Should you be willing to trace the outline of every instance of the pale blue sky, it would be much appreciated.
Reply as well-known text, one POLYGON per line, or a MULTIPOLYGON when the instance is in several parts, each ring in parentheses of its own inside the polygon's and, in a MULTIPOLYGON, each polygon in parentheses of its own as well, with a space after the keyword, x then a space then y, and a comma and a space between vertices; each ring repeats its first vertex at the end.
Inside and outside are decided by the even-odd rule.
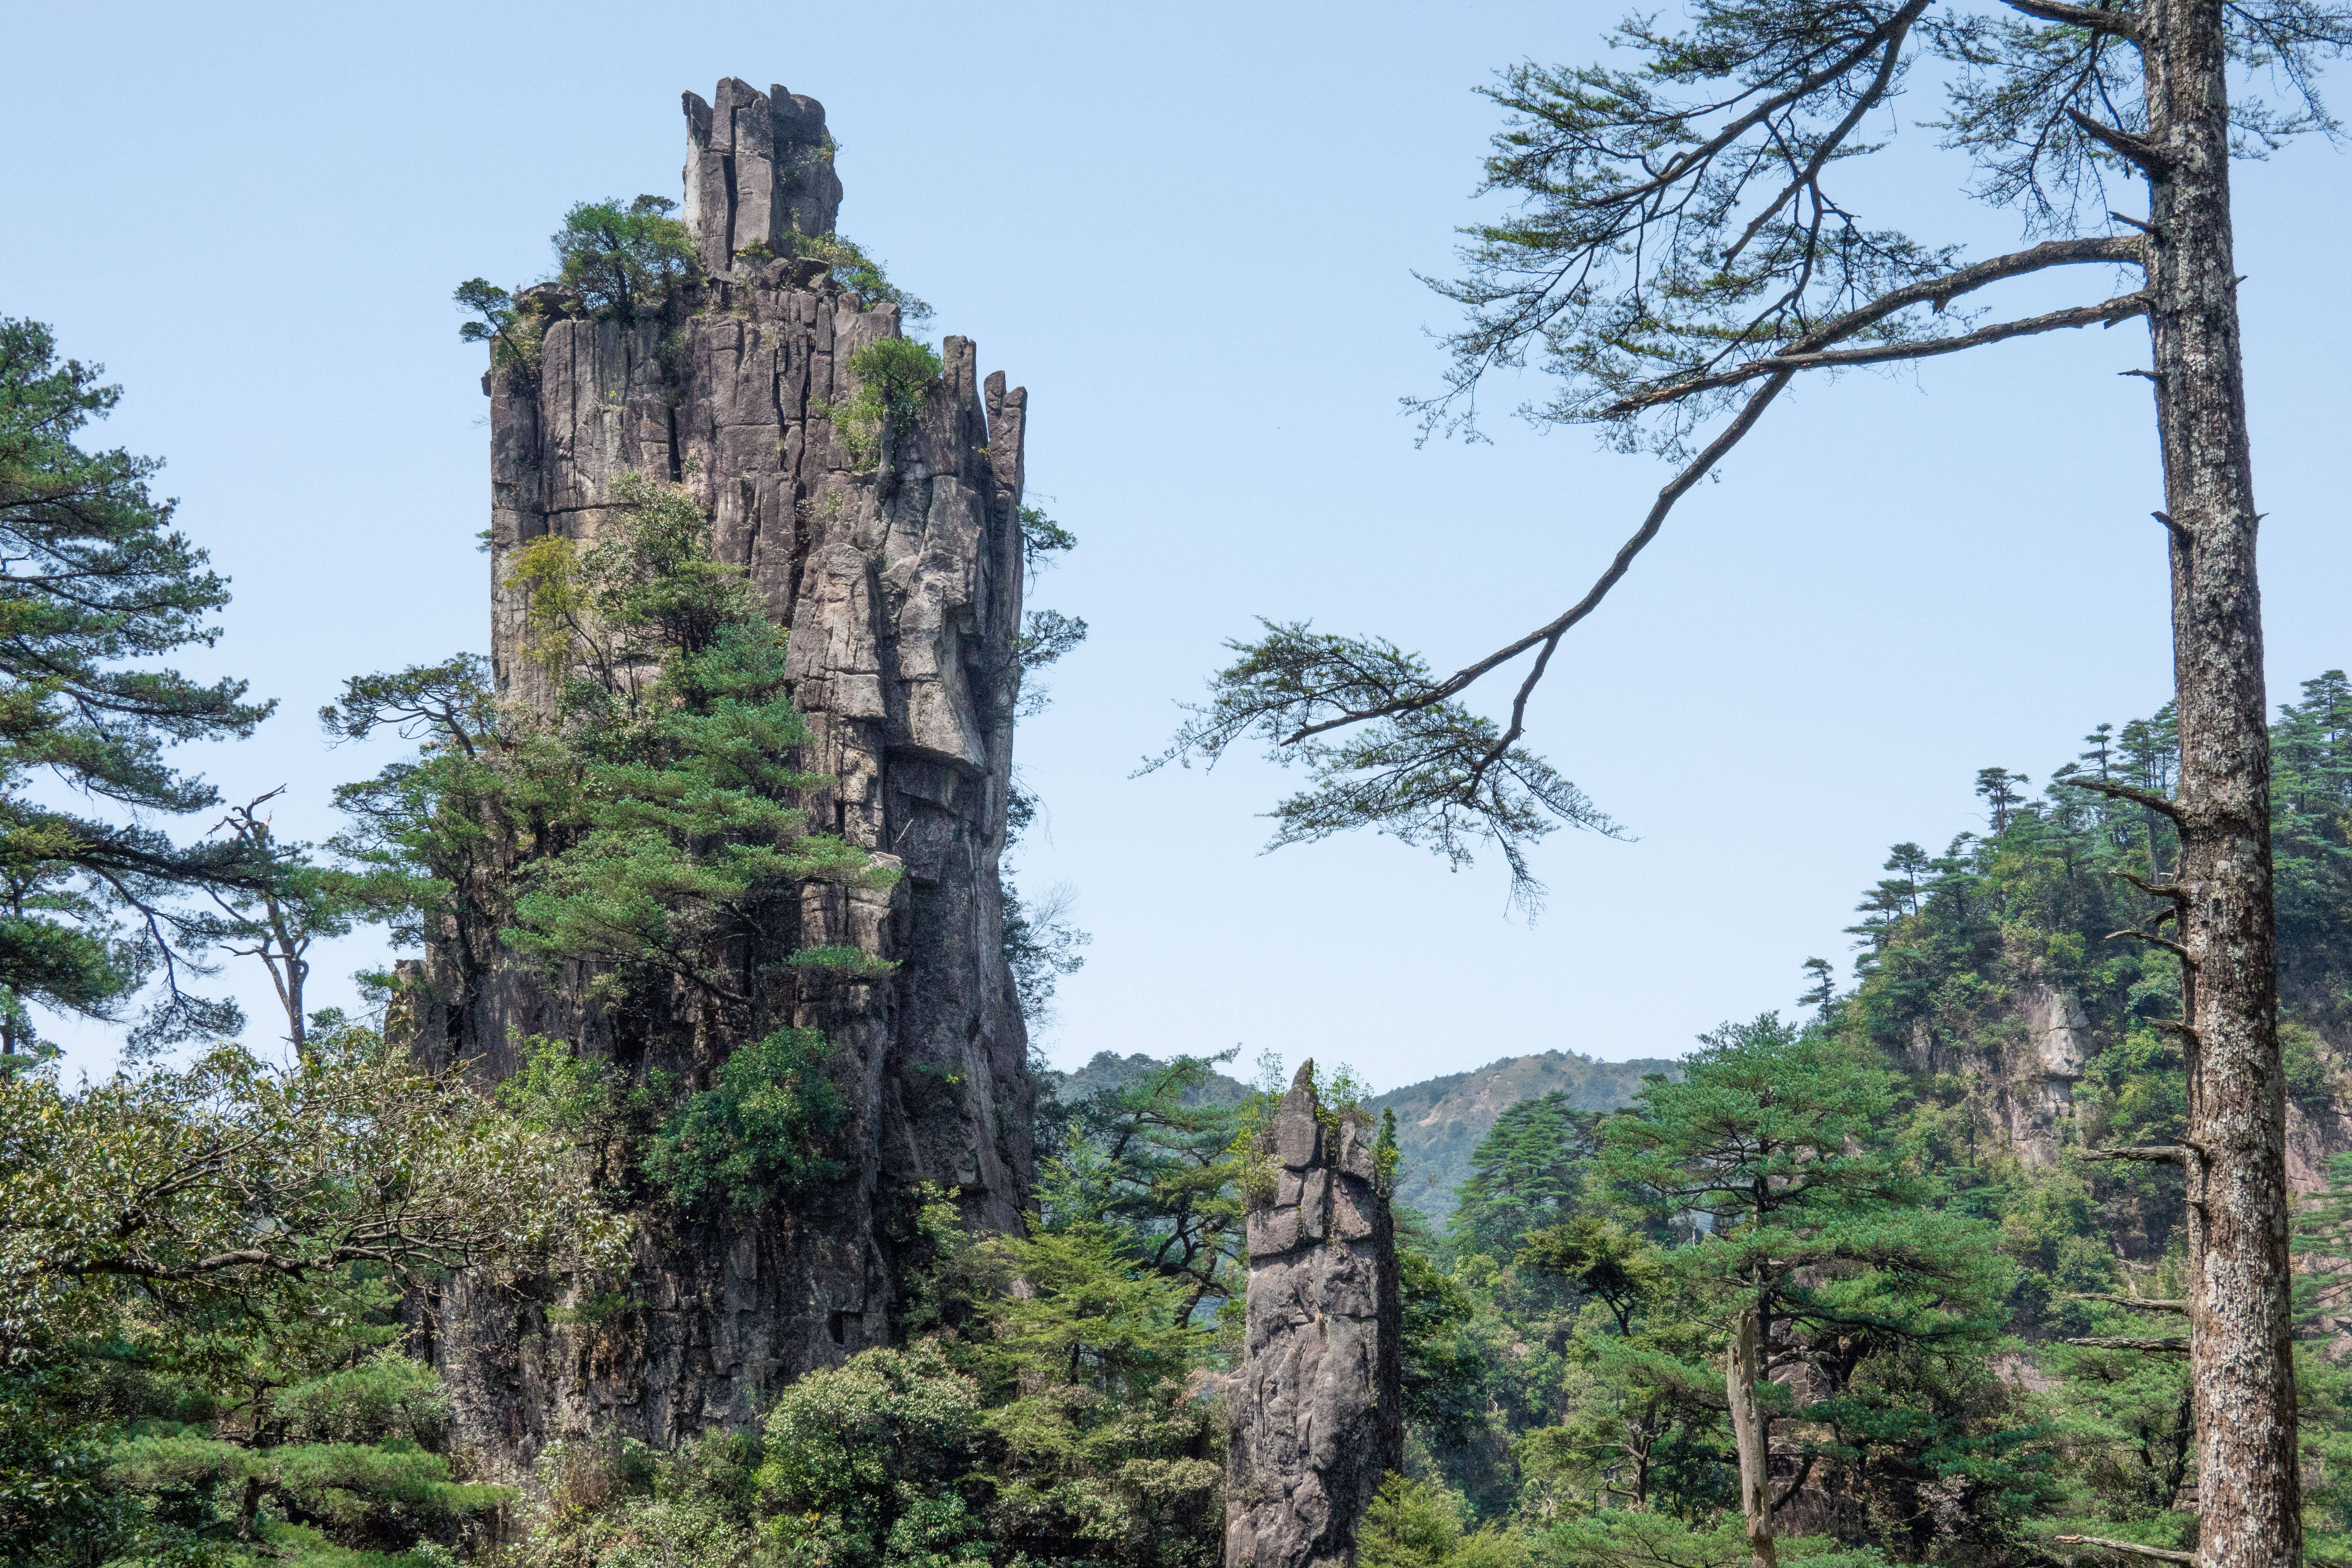
MULTIPOLYGON (((1979 822, 1974 770, 1996 763, 2043 778, 2093 723, 2152 711, 2168 681, 2158 488, 2138 326, 2042 339, 1788 396, 1565 650, 1533 712, 1538 748, 1639 836, 1622 844, 1563 831, 1537 855, 1554 899, 1533 926, 1508 920, 1499 863, 1466 872, 1370 837, 1259 856, 1280 774, 1252 763, 1129 778, 1256 613, 1389 634, 1448 666, 1557 613, 1630 530, 1664 471, 1571 431, 1416 449, 1396 399, 1436 385, 1448 310, 1412 273, 1445 271, 1496 111, 1470 89, 1514 58, 1590 58, 1618 9, 1606 4, 1053 5, 15 5, 0 79, 0 311, 53 322, 68 353, 105 362, 128 395, 102 438, 166 458, 183 522, 237 583, 226 638, 194 668, 242 672, 285 708, 255 742, 194 758, 235 795, 289 784, 283 829, 324 834, 327 788, 383 759, 323 750, 310 715, 347 674, 486 646, 486 406, 447 293, 463 277, 536 278, 561 211, 579 198, 677 191, 684 140, 677 94, 732 74, 818 96, 844 148, 842 226, 1032 395, 1031 492, 1083 541, 1036 597, 1093 624, 1018 752, 1048 812, 1020 868, 1034 891, 1066 880, 1095 941, 1045 1043, 1054 1059, 1231 1046, 1351 1061, 1381 1088, 1555 1046, 1610 1058, 1676 1053, 1718 1020, 1790 1004, 1809 954, 1847 962, 1850 908, 1895 839, 1942 840, 1979 822)), ((2241 172, 2239 228, 2274 698, 2352 655, 2345 623, 2343 262, 2352 161, 2315 142, 2241 172)), ((1927 90, 1905 101, 1873 215, 1987 255, 2016 239, 2014 221, 1966 201, 1960 163, 1934 149, 1927 90)), ((1987 300, 2028 310, 2098 286, 2081 276, 1987 300)), ((108 1059, 103 1036, 76 1034, 77 1063, 108 1059)), ((356 942, 321 966, 341 973, 370 957, 356 942)), ((267 1037, 266 986, 241 986, 267 1037)))

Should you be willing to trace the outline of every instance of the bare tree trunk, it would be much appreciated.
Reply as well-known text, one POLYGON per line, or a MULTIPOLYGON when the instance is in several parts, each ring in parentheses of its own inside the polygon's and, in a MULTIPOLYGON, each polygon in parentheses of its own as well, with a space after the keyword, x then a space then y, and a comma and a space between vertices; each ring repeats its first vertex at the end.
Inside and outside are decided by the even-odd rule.
POLYGON ((2201 1568, 2265 1568, 2302 1562, 2295 1391, 2293 1378, 2283 1074, 2277 1032, 2268 733, 2252 484, 2233 267, 2223 25, 2221 0, 2149 0, 2143 9, 2154 251, 2149 321, 2168 515, 2180 765, 2177 808, 2182 845, 2173 887, 2182 953, 2189 1094, 2191 1363, 2199 1453, 2201 1568))
POLYGON ((1752 1568, 1778 1568, 1777 1549, 1772 1527, 1768 1443, 1755 1393, 1761 1371, 1758 1335, 1758 1312, 1752 1306, 1740 1314, 1737 1333, 1727 1359, 1727 1390, 1740 1474, 1740 1494, 1752 1568))

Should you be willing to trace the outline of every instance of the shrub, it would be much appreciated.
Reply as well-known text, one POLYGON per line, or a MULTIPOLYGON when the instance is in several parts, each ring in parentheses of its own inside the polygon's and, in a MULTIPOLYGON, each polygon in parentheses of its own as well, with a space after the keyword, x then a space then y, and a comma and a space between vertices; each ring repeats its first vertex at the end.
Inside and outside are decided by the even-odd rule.
POLYGON ((690 1096, 657 1133, 645 1161, 648 1175, 682 1203, 694 1204, 720 1195, 746 1208, 761 1207, 838 1177, 841 1163, 821 1152, 824 1140, 838 1127, 845 1108, 842 1094, 824 1073, 826 1048, 822 1035, 813 1029, 782 1028, 731 1055, 717 1070, 712 1089, 690 1096))
POLYGON ((857 384, 853 395, 824 409, 844 439, 857 468, 870 467, 878 457, 886 458, 896 436, 920 416, 930 385, 942 374, 943 363, 937 353, 925 343, 900 338, 883 338, 856 352, 846 363, 857 384))
POLYGON ((891 283, 882 264, 852 241, 835 233, 817 236, 793 235, 791 243, 797 257, 826 265, 844 286, 858 293, 867 303, 888 303, 898 307, 902 321, 912 326, 927 321, 934 314, 932 307, 891 283))
POLYGON ((643 194, 625 206, 617 199, 574 205, 551 239, 559 260, 558 284, 577 293, 590 313, 629 322, 665 299, 669 289, 690 274, 696 258, 691 237, 685 225, 667 216, 677 204, 658 196, 643 194))
POLYGON ((767 1458, 759 1479, 762 1507, 772 1515, 767 1528, 794 1563, 848 1568, 925 1560, 939 1563, 987 1559, 978 1525, 955 1483, 974 1467, 984 1426, 975 1381, 956 1372, 934 1345, 921 1342, 903 1352, 881 1348, 860 1353, 841 1367, 814 1372, 784 1392, 766 1426, 767 1458))

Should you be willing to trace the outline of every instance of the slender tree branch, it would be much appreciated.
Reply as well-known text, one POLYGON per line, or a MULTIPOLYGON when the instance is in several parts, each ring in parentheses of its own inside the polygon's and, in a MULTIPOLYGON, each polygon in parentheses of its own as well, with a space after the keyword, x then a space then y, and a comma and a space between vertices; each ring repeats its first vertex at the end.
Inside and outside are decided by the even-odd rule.
POLYGON ((2063 1342, 2081 1348, 2137 1352, 2147 1353, 2188 1354, 2191 1342, 2188 1336, 2094 1336, 2066 1339, 2063 1342))
POLYGON ((2141 138, 2109 126, 2083 113, 2070 105, 2065 111, 2068 117, 2080 130, 2149 175, 2161 175, 2172 166, 2170 158, 2153 144, 2141 138))
POLYGON ((2065 775, 2052 781, 2068 786, 2084 788, 2131 802, 2158 812, 2179 824, 2185 821, 2181 806, 2167 797, 2113 781, 2065 775))
POLYGON ((1739 383, 1777 371, 1862 366, 1942 355, 2021 336, 2095 325, 2110 325, 2147 312, 2151 297, 2144 290, 2088 306, 2082 306, 1990 326, 1959 335, 1865 349, 1772 354, 1758 357, 1730 370, 1635 395, 1612 406, 1612 410, 1633 411, 1739 383))
MULTIPOLYGON (((1557 643, 1561 634, 1590 615, 1629 568, 1635 556, 1654 539, 1674 505, 1737 445, 1795 373, 1783 372, 1774 375, 1752 395, 1728 427, 1664 488, 1640 529, 1628 540, 1583 598, 1555 620, 1454 675, 1421 694, 1300 728, 1284 741, 1287 744, 1361 721, 1412 711, 1446 700, 1494 668, 1540 643, 1557 643)), ((1505 748, 1521 731, 1517 721, 1529 686, 1524 689, 1505 748)), ((1488 758, 1501 755, 1499 747, 1488 758)))
POLYGON ((2187 1166, 2191 1150, 2180 1145, 2144 1145, 2077 1150, 2077 1158, 2085 1162, 2103 1162, 2107 1161, 2174 1163, 2187 1166))
POLYGON ((2181 960, 2184 964, 2193 966, 2195 962, 2186 946, 2176 941, 2150 932, 2134 928, 2107 932, 2106 940, 2134 940, 2164 949, 2181 960))
POLYGON ((2116 869, 2109 873, 2126 881, 2147 895, 2178 904, 2188 897, 2187 890, 2176 885, 2165 884, 2151 884, 2129 870, 2116 869))
POLYGON ((2069 1299, 2108 1302, 2145 1311, 2185 1315, 2189 1311, 2187 1300, 2168 1299, 2147 1299, 2096 1292, 2072 1292, 2069 1299))
POLYGON ((1820 142, 1806 167, 1748 225, 1737 242, 1726 251, 1722 264, 1727 268, 1774 216, 1802 190, 1814 184, 1825 166, 1868 111, 1883 99, 1893 81, 1902 58, 1902 47, 1912 23, 1906 19, 1889 34, 1880 68, 1869 88, 1860 94, 1845 118, 1820 142))
MULTIPOLYGON (((1791 360, 1817 353, 1904 310, 1926 303, 1943 310, 1951 300, 1991 284, 2061 266, 2109 263, 2147 265, 2147 243, 2138 237, 2111 236, 2050 241, 1895 289, 1793 340, 1777 358, 1791 360)), ((1702 389, 1696 380, 1654 387, 1622 399, 1603 411, 1604 416, 1623 416, 1702 389)), ((1706 378, 1716 384, 1729 384, 1747 378, 1737 371, 1718 373, 1729 381, 1706 378)))
POLYGON ((1798 102, 1841 78, 1894 36, 1907 30, 1928 7, 1929 0, 1911 0, 1843 55, 1785 89, 1767 99, 1698 145, 1677 153, 1648 181, 1611 195, 1613 201, 1622 205, 1648 194, 1662 192, 1683 175, 1715 157, 1778 111, 1798 102))
POLYGON ((2011 8, 2041 20, 2137 41, 2143 31, 2137 13, 2127 11, 2107 11, 2051 0, 2003 0, 2011 8))

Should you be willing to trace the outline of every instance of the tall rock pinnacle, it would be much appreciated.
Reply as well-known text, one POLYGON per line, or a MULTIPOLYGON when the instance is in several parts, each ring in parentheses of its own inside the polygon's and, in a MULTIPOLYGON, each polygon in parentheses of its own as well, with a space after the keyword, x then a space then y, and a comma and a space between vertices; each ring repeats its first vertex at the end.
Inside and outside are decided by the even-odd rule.
MULTIPOLYGON (((827 781, 803 801, 811 820, 904 872, 887 893, 811 884, 778 911, 771 951, 742 954, 742 972, 774 988, 768 1012, 824 1034, 848 1113, 835 1151, 847 1174, 834 1188, 784 1209, 647 1216, 626 1280, 601 1286, 593 1323, 569 1310, 587 1284, 557 1280, 521 1301, 462 1279, 428 1308, 463 1438, 516 1470, 547 1440, 608 1426, 657 1445, 742 1421, 793 1377, 889 1340, 899 1284, 897 1256, 923 1184, 946 1188, 981 1228, 1015 1227, 1032 1164, 1025 1032, 1004 958, 999 861, 1005 841, 1023 579, 1020 523, 1026 393, 979 374, 970 340, 943 340, 944 372, 878 468, 827 415, 855 390, 848 363, 862 347, 899 334, 898 309, 854 295, 818 264, 793 258, 786 235, 830 233, 841 195, 821 104, 729 79, 709 101, 687 93, 686 216, 703 266, 659 318, 591 319, 550 289, 525 299, 548 316, 536 366, 491 374, 493 668, 501 694, 520 702, 544 700, 522 647, 524 602, 509 582, 515 552, 544 534, 592 539, 631 469, 687 486, 706 508, 719 556, 745 569, 789 639, 791 689, 814 733, 801 764, 827 781), (847 945, 899 965, 879 979, 788 969, 790 951, 847 945)), ((691 1016, 617 1018, 597 1003, 585 973, 557 984, 510 961, 493 933, 445 932, 430 948, 415 1024, 425 1048, 503 1077, 519 1068, 518 1040, 551 1035, 589 1055, 699 1089, 739 1047, 691 1016)))
POLYGON ((1402 1466, 1402 1310, 1391 1214, 1382 1185, 1369 1117, 1351 1109, 1327 1115, 1317 1100, 1311 1061, 1303 1066, 1279 1106, 1271 1131, 1270 1189, 1252 1194, 1246 1231, 1249 1259, 1244 1358, 1234 1394, 1224 1561, 1227 1568, 1298 1568, 1354 1562, 1356 1526, 1385 1474, 1402 1466))

